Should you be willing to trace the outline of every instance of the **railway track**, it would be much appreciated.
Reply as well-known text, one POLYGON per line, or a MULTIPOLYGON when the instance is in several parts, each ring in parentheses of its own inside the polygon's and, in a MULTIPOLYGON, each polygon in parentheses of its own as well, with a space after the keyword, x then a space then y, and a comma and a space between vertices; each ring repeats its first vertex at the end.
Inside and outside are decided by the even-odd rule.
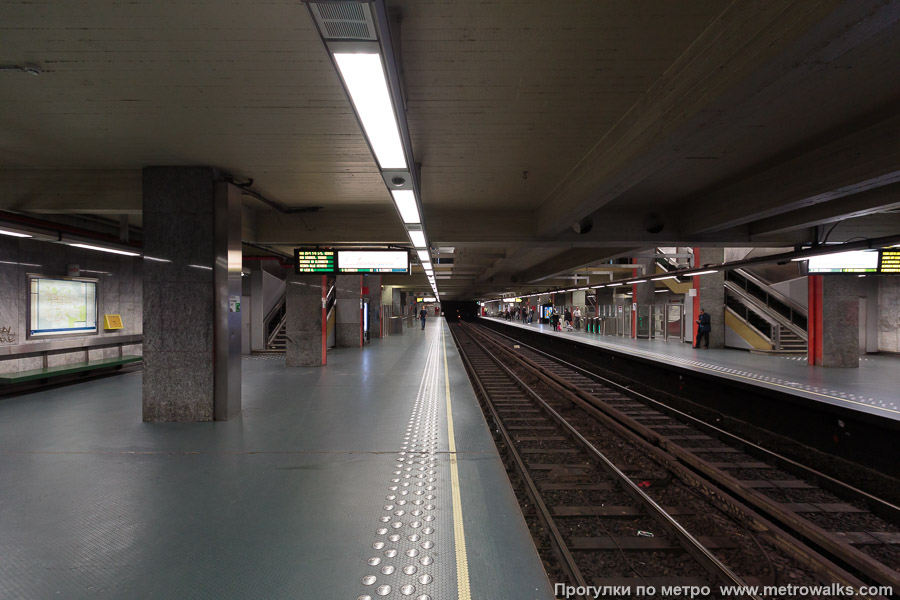
POLYGON ((497 431, 503 451, 519 475, 524 490, 547 537, 540 544, 549 544, 567 580, 578 586, 688 586, 713 581, 720 585, 777 584, 786 572, 796 581, 840 584, 858 589, 870 583, 896 587, 897 574, 888 555, 886 563, 856 547, 863 536, 825 529, 822 515, 853 515, 884 535, 870 538, 894 549, 891 527, 863 508, 864 501, 842 502, 817 487, 714 437, 694 424, 686 424, 616 385, 486 329, 463 325, 452 330, 486 413, 497 431), (804 537, 810 543, 801 543, 782 526, 804 537), (710 502, 723 513, 711 515, 710 502))

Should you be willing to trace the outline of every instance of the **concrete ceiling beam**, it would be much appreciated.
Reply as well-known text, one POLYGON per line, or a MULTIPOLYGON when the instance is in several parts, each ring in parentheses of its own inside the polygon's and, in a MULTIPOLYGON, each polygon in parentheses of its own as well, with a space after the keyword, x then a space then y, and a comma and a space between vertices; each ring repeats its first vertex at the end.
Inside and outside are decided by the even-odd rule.
MULTIPOLYGON (((746 224, 893 184, 900 180, 900 115, 871 121, 864 125, 852 125, 853 132, 818 146, 778 160, 776 165, 702 197, 689 201, 682 214, 680 230, 687 236, 713 232, 746 224)), ((893 105, 889 112, 896 115, 899 107, 893 105)))
POLYGON ((750 225, 750 237, 769 236, 797 229, 813 227, 847 219, 851 219, 892 210, 900 209, 900 184, 891 184, 857 194, 846 196, 780 215, 757 221, 750 225))
POLYGON ((142 214, 142 174, 140 169, 112 170, 1 169, 0 174, 0 210, 45 214, 98 214, 103 215, 142 214))
POLYGON ((539 232, 543 235, 555 234, 605 205, 659 169, 662 162, 673 158, 656 156, 651 152, 670 136, 790 45, 796 37, 827 17, 841 3, 834 1, 812 3, 795 1, 775 4, 731 2, 696 40, 596 144, 569 173, 545 201, 540 211, 539 232))

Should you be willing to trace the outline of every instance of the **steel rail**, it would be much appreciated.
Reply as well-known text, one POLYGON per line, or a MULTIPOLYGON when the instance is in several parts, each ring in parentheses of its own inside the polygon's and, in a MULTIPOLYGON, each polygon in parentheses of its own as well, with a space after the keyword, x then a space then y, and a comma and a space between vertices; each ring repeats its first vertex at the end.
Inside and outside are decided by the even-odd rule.
MULTIPOLYGON (((784 523, 810 541, 814 543, 859 572, 867 575, 877 583, 900 590, 900 575, 885 565, 843 541, 835 539, 829 533, 793 511, 785 508, 756 491, 743 486, 741 481, 720 470, 664 436, 644 426, 616 409, 599 402, 593 395, 584 391, 552 372, 547 372, 539 365, 524 356, 516 357, 535 371, 544 375, 591 404, 627 429, 651 443, 669 452, 677 459, 736 494, 755 508, 784 523)), ((493 332, 549 358, 559 364, 570 364, 501 333, 493 332)), ((615 382, 609 382, 615 387, 624 391, 628 396, 638 396, 651 400, 655 405, 660 403, 615 382)), ((609 380, 574 365, 570 366, 596 379, 609 380)), ((823 478, 842 483, 822 474, 823 478)), ((891 504, 881 501, 888 506, 895 508, 891 504)), ((846 488, 855 489, 845 484, 846 488)))
MULTIPOLYGON (((543 501, 535 483, 528 473, 524 462, 515 447, 513 439, 506 429, 490 395, 485 388, 467 354, 463 349, 455 334, 452 335, 459 354, 462 358, 470 378, 477 388, 487 407, 490 411, 498 431, 503 439, 520 475, 525 485, 525 489, 537 510, 537 514, 548 533, 553 551, 557 556, 560 567, 577 587, 588 587, 549 510, 543 501)), ((497 364, 502 367, 490 353, 486 352, 487 356, 497 364)), ((473 342, 478 343, 470 336, 473 342)))
POLYGON ((496 334, 502 336, 519 345, 584 375, 616 389, 629 396, 639 398, 652 404, 664 412, 676 415, 709 432, 713 432, 765 455, 784 465, 788 465, 801 471, 815 479, 826 482, 843 491, 873 504, 880 509, 874 513, 889 515, 890 519, 900 522, 900 507, 867 492, 796 461, 702 420, 633 389, 608 378, 569 362, 496 330, 491 330, 496 334))
MULTIPOLYGON (((670 515, 642 490, 623 472, 552 407, 504 364, 494 354, 472 336, 472 341, 476 344, 532 398, 564 429, 620 483, 628 494, 646 509, 650 516, 664 527, 705 570, 726 585, 748 587, 746 583, 721 561, 670 515)), ((748 598, 761 600, 759 596, 748 594, 748 598)))

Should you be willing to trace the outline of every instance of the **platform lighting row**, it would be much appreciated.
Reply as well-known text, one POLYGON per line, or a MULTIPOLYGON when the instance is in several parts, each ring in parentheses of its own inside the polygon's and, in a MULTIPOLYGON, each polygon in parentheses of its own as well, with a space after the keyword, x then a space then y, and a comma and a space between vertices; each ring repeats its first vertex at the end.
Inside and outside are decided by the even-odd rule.
POLYGON ((680 273, 679 275, 670 275, 645 279, 632 279, 616 281, 609 283, 585 287, 565 288, 550 290, 541 293, 495 298, 497 299, 487 301, 502 301, 517 298, 527 298, 556 293, 566 293, 576 291, 584 291, 592 289, 610 288, 622 286, 676 278, 680 276, 700 276, 719 272, 721 269, 710 269, 701 271, 680 273))
POLYGON ((437 294, 437 288, 428 255, 428 243, 422 216, 420 190, 411 143, 403 107, 400 75, 391 39, 387 9, 384 0, 333 3, 304 0, 326 50, 340 79, 400 218, 429 278, 429 282, 437 294))

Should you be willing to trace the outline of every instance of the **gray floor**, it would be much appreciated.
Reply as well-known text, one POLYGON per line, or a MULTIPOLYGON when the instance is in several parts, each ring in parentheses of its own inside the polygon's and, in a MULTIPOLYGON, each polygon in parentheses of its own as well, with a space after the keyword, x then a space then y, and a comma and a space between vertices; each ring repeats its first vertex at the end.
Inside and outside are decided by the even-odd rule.
POLYGON ((695 349, 689 344, 674 340, 668 341, 629 338, 617 336, 601 336, 581 331, 554 332, 549 325, 523 323, 490 318, 506 325, 538 330, 547 335, 578 339, 582 342, 657 361, 671 363, 764 387, 773 388, 814 400, 895 420, 900 419, 900 356, 886 355, 868 355, 860 358, 859 369, 814 367, 807 366, 805 357, 757 354, 735 349, 695 349))
POLYGON ((415 598, 424 593, 435 599, 457 597, 457 573, 442 349, 446 348, 458 457, 461 501, 472 598, 553 598, 552 594, 468 381, 442 321, 431 319, 425 333, 414 328, 403 335, 375 341, 362 350, 332 350, 326 368, 285 368, 282 359, 256 358, 243 360, 243 416, 227 423, 149 424, 140 422, 140 372, 0 400, 0 598, 298 598, 302 599, 415 598), (401 492, 421 489, 434 498, 416 506, 413 499, 428 498, 401 492), (384 597, 377 591, 382 584, 392 588, 384 597), (367 575, 377 578, 370 586, 362 581, 367 575), (413 575, 402 573, 409 566, 417 567, 413 575))

